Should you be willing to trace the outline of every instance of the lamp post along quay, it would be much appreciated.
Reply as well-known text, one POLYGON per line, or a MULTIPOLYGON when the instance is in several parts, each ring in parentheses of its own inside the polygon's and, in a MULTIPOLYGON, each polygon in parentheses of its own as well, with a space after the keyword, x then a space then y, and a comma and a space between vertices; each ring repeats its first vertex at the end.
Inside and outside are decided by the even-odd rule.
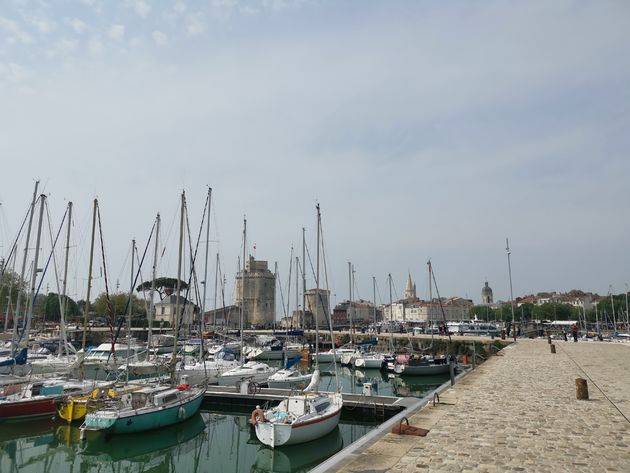
POLYGON ((506 249, 508 265, 509 280, 510 288, 510 297, 512 320, 512 332, 514 341, 516 341, 515 313, 514 308, 513 287, 512 283, 511 268, 511 263, 510 258, 511 252, 509 248, 509 242, 506 236, 506 249))

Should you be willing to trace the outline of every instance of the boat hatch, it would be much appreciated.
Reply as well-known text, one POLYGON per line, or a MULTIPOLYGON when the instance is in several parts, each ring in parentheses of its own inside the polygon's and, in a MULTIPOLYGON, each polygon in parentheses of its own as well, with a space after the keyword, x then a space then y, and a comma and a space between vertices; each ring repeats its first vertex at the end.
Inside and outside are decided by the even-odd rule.
POLYGON ((133 393, 132 394, 132 399, 131 404, 133 409, 137 409, 141 408, 145 406, 147 401, 147 394, 143 392, 135 392, 133 393))
POLYGON ((315 408, 317 412, 317 413, 321 413, 327 409, 330 405, 330 402, 328 401, 320 403, 316 405, 315 404, 315 408))

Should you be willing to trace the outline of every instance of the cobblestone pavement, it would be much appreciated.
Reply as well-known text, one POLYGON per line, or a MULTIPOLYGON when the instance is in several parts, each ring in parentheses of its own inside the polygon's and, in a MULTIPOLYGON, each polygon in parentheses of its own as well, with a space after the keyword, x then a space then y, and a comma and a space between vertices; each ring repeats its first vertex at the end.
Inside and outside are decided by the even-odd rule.
POLYGON ((431 429, 426 437, 401 436, 388 433, 360 453, 350 456, 349 463, 337 470, 344 472, 491 472, 630 472, 630 344, 624 343, 555 341, 557 354, 552 354, 547 340, 519 340, 479 367, 441 395, 441 402, 434 407, 430 404, 409 418, 411 425, 431 429), (586 401, 576 399, 575 378, 587 378, 590 399, 586 401))

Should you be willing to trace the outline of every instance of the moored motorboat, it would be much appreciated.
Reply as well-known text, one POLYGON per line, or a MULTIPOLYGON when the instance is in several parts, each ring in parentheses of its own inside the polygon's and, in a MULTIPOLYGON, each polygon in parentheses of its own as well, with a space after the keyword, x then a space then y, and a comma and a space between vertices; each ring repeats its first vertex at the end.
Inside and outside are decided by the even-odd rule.
POLYGON ((219 375, 218 384, 222 386, 233 386, 246 380, 247 381, 261 383, 266 383, 269 377, 278 370, 266 364, 254 361, 250 361, 233 369, 226 371, 219 375))
POLYGON ((268 379, 267 384, 269 388, 292 389, 304 389, 310 382, 312 378, 312 373, 303 374, 294 368, 290 368, 288 369, 282 369, 271 375, 268 379))

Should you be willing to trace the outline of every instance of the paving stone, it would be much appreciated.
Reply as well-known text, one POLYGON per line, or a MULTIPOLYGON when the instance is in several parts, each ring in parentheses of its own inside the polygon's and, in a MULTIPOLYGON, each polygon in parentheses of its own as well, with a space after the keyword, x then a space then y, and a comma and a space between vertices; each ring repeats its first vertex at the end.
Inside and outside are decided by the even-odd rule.
POLYGON ((433 473, 447 472, 494 473, 513 471, 544 473, 548 472, 577 471, 586 473, 613 472, 630 472, 630 378, 627 368, 630 364, 630 344, 598 342, 557 342, 557 354, 550 355, 546 340, 519 340, 503 351, 501 356, 493 357, 441 395, 442 404, 428 406, 409 417, 412 424, 431 429, 426 437, 410 437, 387 434, 338 471, 348 472, 369 471, 409 472, 414 471, 433 473), (575 391, 575 378, 587 378, 590 401, 577 401, 575 391))

